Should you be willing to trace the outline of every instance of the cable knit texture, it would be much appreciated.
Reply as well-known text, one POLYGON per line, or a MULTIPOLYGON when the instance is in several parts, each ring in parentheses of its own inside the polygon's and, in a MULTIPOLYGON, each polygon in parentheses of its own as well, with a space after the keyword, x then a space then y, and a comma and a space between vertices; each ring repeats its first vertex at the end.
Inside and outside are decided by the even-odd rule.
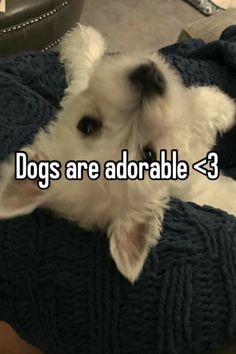
MULTIPOLYGON (((31 215, 0 222, 0 318, 11 324, 23 338, 42 349, 45 354, 199 354, 207 350, 221 347, 226 342, 236 340, 236 219, 221 211, 208 207, 199 207, 193 204, 172 200, 170 209, 166 213, 161 241, 150 253, 139 281, 133 286, 118 272, 109 254, 107 237, 101 233, 95 234, 84 231, 75 224, 54 216, 52 212, 39 209, 31 215)), ((59 104, 65 86, 64 69, 58 62, 57 53, 35 53, 0 60, 0 160, 30 141, 40 126, 44 126, 53 116, 59 104)), ((220 41, 206 45, 201 41, 195 40, 165 48, 163 53, 182 75, 186 85, 201 84, 216 84, 234 98, 236 90, 236 27, 231 27, 224 32, 220 41)), ((219 140, 218 149, 220 153, 222 166, 228 174, 234 176, 236 161, 235 153, 236 135, 233 130, 219 140)))

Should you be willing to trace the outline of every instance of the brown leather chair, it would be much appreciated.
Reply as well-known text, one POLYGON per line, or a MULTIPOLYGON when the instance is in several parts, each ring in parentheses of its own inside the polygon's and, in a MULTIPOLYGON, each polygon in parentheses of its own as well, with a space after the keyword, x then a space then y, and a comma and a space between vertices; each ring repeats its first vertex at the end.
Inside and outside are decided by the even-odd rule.
POLYGON ((6 13, 0 13, 0 57, 27 51, 42 50, 46 50, 50 49, 58 44, 61 38, 75 23, 79 21, 81 13, 85 0, 6 0, 6 13))

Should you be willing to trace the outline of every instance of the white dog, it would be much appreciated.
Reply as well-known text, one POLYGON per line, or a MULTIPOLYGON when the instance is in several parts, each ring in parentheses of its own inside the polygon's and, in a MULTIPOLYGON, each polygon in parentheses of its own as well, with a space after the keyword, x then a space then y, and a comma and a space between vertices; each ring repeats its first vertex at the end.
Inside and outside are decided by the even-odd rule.
MULTIPOLYGON (((160 55, 138 55, 132 56, 120 55, 114 56, 104 55, 106 47, 102 36, 92 28, 77 26, 72 32, 65 36, 61 46, 61 59, 65 65, 68 81, 68 85, 57 120, 49 125, 47 130, 38 133, 33 144, 22 149, 33 160, 59 160, 63 167, 68 160, 96 160, 102 165, 108 160, 120 161, 121 149, 129 150, 129 160, 145 160, 149 162, 158 159, 160 149, 166 149, 169 155, 172 149, 177 149, 181 160, 188 161, 189 165, 205 157, 215 144, 217 133, 227 131, 235 123, 235 107, 232 100, 215 87, 200 87, 186 88, 177 74, 160 55)), ((146 176, 144 180, 128 181, 108 181, 102 177, 95 181, 85 178, 80 181, 68 181, 65 177, 53 182, 48 190, 40 190, 33 180, 16 181, 14 177, 14 159, 11 158, 1 166, 0 217, 6 218, 29 213, 39 206, 52 209, 68 219, 77 221, 85 228, 100 228, 106 230, 110 241, 110 251, 119 271, 133 283, 140 273, 149 250, 160 238, 164 210, 167 206, 169 198, 173 196, 202 205, 207 204, 227 211, 236 215, 236 182, 222 175, 217 181, 210 181, 204 176, 194 170, 190 170, 190 177, 184 181, 152 181, 146 176)))

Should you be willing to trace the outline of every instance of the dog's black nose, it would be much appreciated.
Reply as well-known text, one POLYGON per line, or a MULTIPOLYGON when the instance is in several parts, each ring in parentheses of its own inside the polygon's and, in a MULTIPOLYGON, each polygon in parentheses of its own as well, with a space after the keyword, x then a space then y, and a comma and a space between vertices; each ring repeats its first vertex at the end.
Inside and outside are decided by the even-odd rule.
POLYGON ((149 62, 151 63, 146 63, 141 65, 132 72, 131 71, 130 78, 131 82, 135 87, 135 88, 141 92, 143 98, 144 97, 150 97, 154 95, 160 95, 160 96, 164 95, 166 88, 166 81, 164 76, 160 70, 158 68, 154 62, 149 62))

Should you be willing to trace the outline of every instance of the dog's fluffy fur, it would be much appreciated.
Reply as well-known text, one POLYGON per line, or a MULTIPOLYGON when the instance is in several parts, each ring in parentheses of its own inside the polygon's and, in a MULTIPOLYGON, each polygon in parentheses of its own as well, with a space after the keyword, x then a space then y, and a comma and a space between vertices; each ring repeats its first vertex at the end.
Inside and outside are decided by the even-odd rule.
MULTIPOLYGON (((214 146, 218 132, 223 133, 235 123, 235 107, 233 101, 218 89, 214 87, 200 87, 186 88, 182 83, 180 78, 159 54, 126 56, 127 55, 105 56, 106 45, 101 35, 92 28, 78 25, 73 31, 65 36, 61 46, 61 59, 65 65, 68 82, 68 86, 56 121, 50 124, 47 130, 38 133, 33 144, 21 149, 28 153, 30 159, 39 160, 44 159, 60 161, 63 166, 69 160, 97 160, 102 166, 106 160, 120 160, 121 149, 128 149, 130 160, 141 160, 143 149, 147 146, 156 152, 157 160, 160 149, 166 149, 169 154, 172 149, 178 149, 180 159, 188 161, 189 165, 205 157, 208 151, 214 146), (141 82, 142 89, 131 80, 132 74, 144 65, 152 65, 152 70, 157 71, 159 80, 163 86, 145 91, 147 83, 141 82), (100 122, 101 128, 94 134, 86 136, 78 130, 78 122, 86 116, 91 116, 100 122)), ((236 215, 236 199, 231 196, 236 193, 236 182, 222 175, 217 181, 210 181, 204 176, 191 169, 189 178, 185 181, 152 181, 146 177, 144 181, 108 181, 101 177, 94 182, 85 177, 82 181, 69 181, 62 177, 59 181, 53 182, 47 191, 39 190, 34 182, 27 180, 18 182, 14 178, 14 161, 11 157, 1 168, 0 215, 3 218, 29 213, 39 206, 50 208, 69 219, 77 221, 85 228, 100 228, 106 230, 110 241, 110 252, 120 272, 132 282, 136 280, 140 273, 149 250, 159 239, 162 225, 163 213, 171 196, 202 205, 206 204, 223 209, 236 215)))

